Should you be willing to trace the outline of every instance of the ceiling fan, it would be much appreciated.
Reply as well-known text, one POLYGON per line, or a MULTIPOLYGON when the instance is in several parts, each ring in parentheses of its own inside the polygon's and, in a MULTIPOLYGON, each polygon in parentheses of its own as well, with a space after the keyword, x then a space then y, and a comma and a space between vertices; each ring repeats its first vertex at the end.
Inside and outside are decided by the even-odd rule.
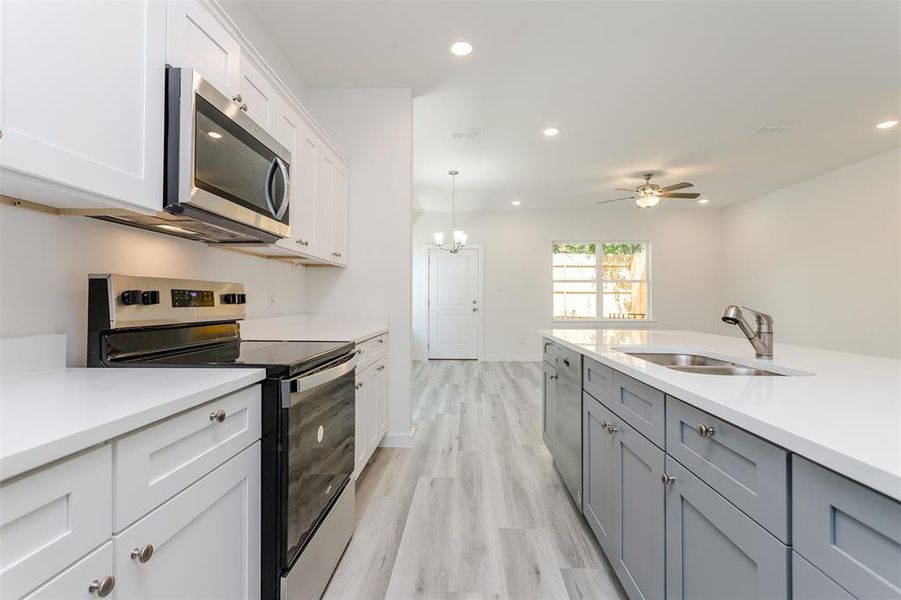
POLYGON ((692 199, 700 197, 700 193, 675 193, 680 190, 692 187, 694 184, 686 182, 678 183, 663 187, 649 182, 654 175, 653 171, 641 174, 646 182, 634 189, 615 188, 620 191, 627 191, 633 193, 630 196, 608 200, 599 201, 597 204, 603 204, 631 199, 635 201, 636 205, 641 208, 649 208, 657 205, 661 198, 686 199, 692 199))

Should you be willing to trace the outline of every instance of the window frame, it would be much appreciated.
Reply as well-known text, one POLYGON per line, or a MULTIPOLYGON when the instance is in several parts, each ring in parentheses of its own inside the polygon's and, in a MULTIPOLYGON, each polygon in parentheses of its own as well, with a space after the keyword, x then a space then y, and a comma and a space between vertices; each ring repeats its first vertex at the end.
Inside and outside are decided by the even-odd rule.
POLYGON ((551 241, 550 261, 551 265, 551 323, 646 323, 653 322, 653 272, 652 245, 650 240, 642 239, 605 239, 597 240, 585 239, 579 240, 571 239, 567 240, 555 239, 551 241), (558 244, 595 244, 595 255, 596 313, 594 317, 559 317, 554 315, 554 283, 563 282, 570 280, 555 280, 554 275, 554 247, 558 244), (626 283, 643 282, 647 283, 647 308, 645 318, 641 319, 614 319, 604 318, 603 299, 603 284, 608 281, 617 281, 626 283), (647 256, 647 274, 645 279, 639 280, 606 280, 603 276, 603 267, 602 250, 604 244, 625 244, 634 244, 639 243, 645 245, 647 256))

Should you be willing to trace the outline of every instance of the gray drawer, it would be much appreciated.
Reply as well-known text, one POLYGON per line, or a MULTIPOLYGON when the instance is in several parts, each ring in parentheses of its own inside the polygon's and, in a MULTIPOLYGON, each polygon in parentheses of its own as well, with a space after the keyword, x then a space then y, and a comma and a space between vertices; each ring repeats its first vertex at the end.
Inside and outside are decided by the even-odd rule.
POLYGON ((666 451, 717 491, 769 531, 784 543, 789 543, 789 530, 788 453, 783 449, 673 397, 667 395, 666 418, 666 451))
POLYGON ((792 552, 792 600, 856 600, 853 596, 802 557, 796 552, 792 552))
POLYGON ((617 371, 613 371, 613 394, 607 407, 627 422, 634 428, 661 448, 665 448, 665 402, 664 393, 654 388, 625 375, 617 371))
POLYGON ((862 598, 901 598, 901 503, 896 501, 800 457, 795 455, 792 463, 793 481, 792 504, 792 533, 795 550, 852 595, 862 598))
POLYGON ((554 366, 558 351, 558 347, 551 341, 547 339, 543 339, 543 360, 550 364, 554 366))
POLYGON ((613 386, 613 369, 596 361, 586 357, 585 356, 583 366, 583 389, 596 399, 610 405, 613 386))

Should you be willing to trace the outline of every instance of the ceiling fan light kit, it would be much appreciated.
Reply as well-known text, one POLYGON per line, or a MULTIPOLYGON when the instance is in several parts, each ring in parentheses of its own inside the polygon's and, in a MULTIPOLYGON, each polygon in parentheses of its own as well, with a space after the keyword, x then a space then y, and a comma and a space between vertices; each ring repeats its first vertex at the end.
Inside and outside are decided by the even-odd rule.
POLYGON ((649 182, 655 173, 652 172, 643 173, 645 183, 634 189, 616 188, 617 190, 632 192, 631 196, 596 202, 599 204, 605 204, 625 200, 634 200, 636 205, 640 208, 650 208, 656 206, 662 198, 673 199, 694 199, 699 197, 700 193, 679 193, 676 191, 692 187, 694 184, 686 182, 682 182, 663 187, 649 182))

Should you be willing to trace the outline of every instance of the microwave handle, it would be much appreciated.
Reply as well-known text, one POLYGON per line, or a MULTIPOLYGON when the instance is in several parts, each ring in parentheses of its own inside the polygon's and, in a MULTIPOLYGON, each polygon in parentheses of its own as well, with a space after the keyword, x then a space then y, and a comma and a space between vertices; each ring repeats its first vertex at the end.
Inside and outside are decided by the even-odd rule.
POLYGON ((265 181, 265 197, 270 211, 277 220, 281 220, 288 208, 289 204, 289 184, 287 167, 281 159, 276 156, 273 160, 268 169, 265 181), (278 168, 284 181, 283 194, 280 205, 276 210, 271 193, 272 182, 277 168, 278 168))

